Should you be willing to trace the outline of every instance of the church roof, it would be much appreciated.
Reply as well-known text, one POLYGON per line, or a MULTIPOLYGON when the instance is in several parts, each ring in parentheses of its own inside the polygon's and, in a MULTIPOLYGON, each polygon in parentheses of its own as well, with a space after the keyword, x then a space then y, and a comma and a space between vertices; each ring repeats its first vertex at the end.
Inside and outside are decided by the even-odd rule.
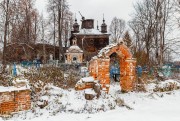
POLYGON ((80 29, 79 33, 75 33, 73 34, 80 35, 105 35, 103 34, 109 35, 109 33, 101 33, 99 30, 95 29, 80 29))
POLYGON ((66 53, 83 53, 83 49, 82 51, 77 45, 73 45, 69 47, 66 51, 66 53))

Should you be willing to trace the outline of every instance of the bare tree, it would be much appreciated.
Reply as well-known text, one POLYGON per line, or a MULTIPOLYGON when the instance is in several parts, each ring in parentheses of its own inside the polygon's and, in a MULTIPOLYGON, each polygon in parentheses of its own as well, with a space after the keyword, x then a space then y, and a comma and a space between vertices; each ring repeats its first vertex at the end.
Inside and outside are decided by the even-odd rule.
POLYGON ((129 22, 129 25, 132 30, 134 34, 134 39, 135 43, 134 46, 134 50, 135 52, 139 51, 139 53, 141 49, 142 51, 141 47, 143 47, 140 45, 143 45, 141 39, 142 36, 140 35, 142 34, 140 29, 138 28, 140 27, 138 23, 137 21, 136 23, 136 19, 133 19, 133 20, 129 22))
POLYGON ((54 48, 54 60, 56 57, 56 20, 55 7, 53 6, 52 10, 53 8, 53 34, 54 48))
POLYGON ((5 0, 1 3, 1 7, 2 7, 4 12, 5 20, 4 25, 5 23, 4 28, 4 41, 3 45, 4 43, 3 52, 3 58, 2 62, 3 66, 3 73, 5 71, 6 63, 6 50, 7 38, 7 34, 9 22, 9 0, 5 0))
POLYGON ((158 4, 159 5, 159 9, 158 10, 160 11, 157 11, 158 15, 158 18, 156 18, 156 23, 159 23, 159 32, 160 48, 160 53, 159 62, 160 66, 162 66, 164 61, 164 53, 166 49, 166 48, 165 44, 167 43, 166 40, 167 40, 166 37, 168 35, 164 35, 167 34, 167 27, 169 27, 168 25, 168 21, 169 21, 171 17, 170 14, 172 7, 171 2, 170 4, 170 0, 158 0, 157 5, 158 8, 158 4), (159 1, 159 4, 158 3, 159 1))
POLYGON ((154 0, 150 1, 148 0, 144 0, 141 2, 137 2, 137 3, 134 8, 135 8, 135 10, 134 19, 130 22, 130 26, 134 32, 135 36, 137 39, 137 40, 142 42, 142 45, 140 46, 143 46, 147 55, 147 57, 146 59, 149 64, 150 60, 149 62, 150 57, 150 53, 154 55, 155 53, 155 59, 158 64, 162 66, 164 57, 163 56, 165 51, 167 38, 167 32, 168 34, 167 27, 169 27, 169 26, 168 22, 170 18, 171 7, 170 0, 154 0))
MULTIPOLYGON (((63 47, 67 46, 66 45, 66 42, 69 37, 71 26, 72 28, 72 14, 69 10, 67 1, 65 0, 49 0, 48 9, 49 14, 50 12, 49 21, 53 20, 53 36, 54 45, 55 47, 56 43, 55 41, 58 40, 59 52, 59 60, 62 60, 64 56, 63 47), (58 27, 55 27, 56 26, 58 27)), ((55 48, 54 50, 54 57, 55 55, 55 48)))
POLYGON ((63 4, 64 0, 59 0, 57 5, 58 9, 58 34, 59 48, 59 60, 61 61, 64 54, 63 50, 62 41, 62 32, 63 18, 63 6, 64 2, 63 4))
POLYGON ((43 14, 42 14, 40 18, 41 22, 41 38, 43 45, 43 60, 45 64, 46 62, 46 51, 45 38, 44 39, 45 33, 45 24, 43 14))
POLYGON ((109 33, 110 31, 111 36, 110 36, 112 41, 114 42, 112 43, 117 43, 120 38, 122 37, 123 33, 125 30, 125 21, 122 19, 120 19, 116 17, 114 17, 109 28, 109 33))
POLYGON ((173 0, 173 5, 175 6, 174 9, 174 14, 176 21, 177 24, 180 29, 180 15, 179 17, 180 11, 180 0, 173 0))
POLYGON ((174 19, 173 24, 174 22, 175 30, 174 28, 176 35, 177 33, 175 40, 176 41, 171 42, 173 50, 168 50, 172 53, 175 54, 177 58, 180 57, 180 48, 179 50, 180 44, 180 35, 179 37, 180 33, 179 34, 180 26, 180 0, 173 0, 173 15, 174 19))
POLYGON ((17 0, 19 1, 14 0, 13 4, 12 5, 11 17, 13 18, 10 22, 10 26, 12 26, 12 30, 13 28, 11 35, 11 42, 21 42, 29 44, 31 43, 35 43, 35 42, 37 38, 38 20, 38 14, 37 10, 33 7, 35 1, 33 0, 17 0))
POLYGON ((132 40, 128 31, 126 31, 123 37, 123 40, 127 46, 128 47, 130 48, 132 45, 132 40))
MULTIPOLYGON (((152 45, 153 39, 152 34, 154 29, 153 26, 154 23, 153 18, 153 11, 152 11, 150 2, 148 0, 144 0, 142 3, 140 2, 136 4, 134 8, 135 8, 136 13, 134 14, 134 18, 130 23, 129 22, 130 26, 134 32, 136 39, 137 37, 136 46, 138 45, 139 49, 139 52, 145 49, 147 56, 146 58, 143 58, 147 61, 145 62, 149 62, 149 58, 150 50, 152 45)), ((140 58, 142 58, 141 55, 140 58)))
MULTIPOLYGON (((0 27, 3 28, 1 33, 5 34, 2 36, 4 37, 3 41, 4 45, 3 50, 4 55, 3 58, 3 63, 5 64, 6 61, 10 61, 8 60, 12 57, 10 55, 9 57, 10 46, 16 44, 16 45, 19 44, 22 46, 24 51, 26 51, 26 48, 22 45, 30 46, 30 44, 34 44, 37 38, 37 25, 38 15, 37 11, 33 6, 35 1, 33 0, 4 0, 0 2, 0 4, 1 18, 0 27)), ((20 58, 24 55, 17 49, 15 50, 17 50, 14 55, 19 55, 16 57, 20 58)), ((18 46, 13 46, 14 48, 14 49, 18 46)), ((23 54, 28 55, 26 52, 23 54)))

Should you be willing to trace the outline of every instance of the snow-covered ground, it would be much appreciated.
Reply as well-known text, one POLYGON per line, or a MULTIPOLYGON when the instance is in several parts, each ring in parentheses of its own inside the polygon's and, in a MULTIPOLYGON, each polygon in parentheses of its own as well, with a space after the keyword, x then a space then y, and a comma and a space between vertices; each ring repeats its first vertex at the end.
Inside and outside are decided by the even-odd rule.
MULTIPOLYGON (((147 86, 147 92, 137 92, 121 93, 119 87, 119 83, 111 84, 110 91, 108 95, 103 95, 98 99, 94 99, 90 101, 85 100, 84 95, 84 91, 76 91, 73 89, 65 90, 55 87, 51 85, 47 85, 37 98, 37 103, 33 103, 33 105, 39 105, 44 104, 44 101, 49 104, 42 109, 37 106, 33 106, 32 110, 23 112, 18 112, 20 113, 14 115, 12 118, 8 119, 8 121, 25 121, 23 120, 30 121, 67 121, 180 121, 180 90, 177 90, 165 92, 153 92, 152 89, 155 88, 155 84, 151 84, 147 86), (124 105, 118 106, 115 99, 120 99, 124 101, 124 105)), ((167 86, 167 83, 163 82, 159 84, 160 87, 167 86)), ((173 83, 175 82, 179 85, 180 83, 172 80, 165 81, 173 83)), ((0 118, 0 121, 2 121, 5 119, 0 118)))

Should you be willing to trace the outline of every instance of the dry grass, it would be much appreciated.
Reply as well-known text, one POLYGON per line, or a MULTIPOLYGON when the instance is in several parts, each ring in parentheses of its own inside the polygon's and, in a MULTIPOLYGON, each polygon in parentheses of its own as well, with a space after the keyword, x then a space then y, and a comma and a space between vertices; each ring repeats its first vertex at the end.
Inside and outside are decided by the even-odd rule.
POLYGON ((155 92, 164 92, 176 90, 180 89, 180 86, 177 85, 177 83, 167 83, 169 84, 165 84, 167 85, 163 87, 160 87, 157 85, 154 90, 153 88, 154 93, 155 92))
POLYGON ((12 86, 12 83, 13 77, 12 77, 7 74, 0 74, 0 86, 6 86, 4 87, 11 86, 12 86))
POLYGON ((77 72, 71 70, 67 70, 69 73, 65 75, 69 75, 66 77, 64 77, 64 73, 66 73, 60 70, 62 69, 55 67, 45 67, 43 68, 39 69, 41 70, 29 72, 24 74, 25 78, 29 80, 31 85, 33 86, 37 86, 38 88, 42 88, 49 83, 53 84, 55 86, 66 89, 70 88, 74 88, 75 85, 79 78, 77 72))

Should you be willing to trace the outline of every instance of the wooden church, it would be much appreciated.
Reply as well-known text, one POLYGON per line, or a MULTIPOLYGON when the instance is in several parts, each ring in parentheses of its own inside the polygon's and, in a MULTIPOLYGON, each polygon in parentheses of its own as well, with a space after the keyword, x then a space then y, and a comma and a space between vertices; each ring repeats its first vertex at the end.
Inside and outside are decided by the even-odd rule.
POLYGON ((98 51, 109 44, 109 38, 110 34, 108 33, 107 32, 107 26, 105 22, 104 17, 99 31, 98 24, 96 29, 94 26, 94 19, 84 19, 86 18, 82 16, 81 24, 81 28, 80 26, 77 22, 77 19, 75 19, 75 23, 73 25, 73 31, 71 31, 70 44, 71 47, 73 44, 73 40, 76 39, 77 41, 77 46, 78 46, 82 49, 83 53, 83 60, 85 61, 89 61, 93 56, 97 55, 98 51))

